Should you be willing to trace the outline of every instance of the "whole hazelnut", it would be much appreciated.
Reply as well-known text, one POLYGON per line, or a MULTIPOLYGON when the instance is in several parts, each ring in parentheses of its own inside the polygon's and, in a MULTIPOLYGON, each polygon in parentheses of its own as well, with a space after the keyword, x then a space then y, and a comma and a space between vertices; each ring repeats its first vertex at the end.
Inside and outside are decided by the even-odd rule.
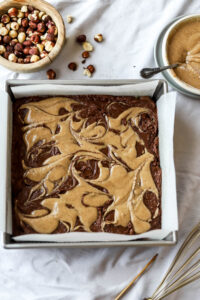
POLYGON ((8 35, 7 35, 3 37, 3 43, 5 44, 9 44, 11 40, 11 37, 8 35))
POLYGON ((47 78, 50 80, 52 80, 56 78, 56 74, 54 70, 50 69, 45 73, 47 74, 47 78))
POLYGON ((44 45, 42 44, 38 44, 36 45, 40 53, 42 53, 44 49, 44 45))
POLYGON ((32 35, 30 39, 32 42, 32 43, 36 44, 40 43, 40 36, 35 34, 33 35, 32 35))
POLYGON ((47 32, 46 40, 51 41, 53 42, 55 38, 54 34, 48 33, 47 32))
POLYGON ((2 14, 1 21, 2 23, 6 24, 10 22, 10 18, 9 15, 5 14, 3 16, 2 14))
POLYGON ((23 50, 23 52, 25 55, 29 55, 30 47, 25 47, 23 50))
POLYGON ((8 59, 9 61, 17 63, 15 62, 17 62, 17 58, 15 54, 14 53, 10 53, 12 54, 9 54, 8 59))
POLYGON ((30 56, 26 56, 28 57, 24 58, 24 63, 27 64, 25 63, 30 63, 31 57, 30 56))
POLYGON ((25 5, 21 7, 21 11, 24 12, 24 13, 28 11, 28 7, 25 5))
POLYGON ((35 23, 39 23, 40 21, 39 16, 36 14, 32 14, 30 18, 31 21, 35 23))
POLYGON ((18 39, 19 43, 23 43, 24 42, 26 38, 26 34, 24 32, 20 32, 18 35, 18 39))
POLYGON ((29 26, 29 22, 27 18, 23 18, 25 19, 22 19, 21 25, 26 28, 27 27, 29 26))
POLYGON ((17 17, 20 18, 24 18, 24 12, 23 12, 20 10, 18 10, 18 14, 17 17))
POLYGON ((53 27, 49 27, 47 32, 50 34, 52 34, 57 35, 58 33, 57 27, 55 26, 51 26, 53 27))
POLYGON ((35 22, 31 21, 29 23, 29 27, 33 29, 36 29, 37 28, 37 24, 35 22))
POLYGON ((32 44, 31 40, 26 40, 23 42, 23 46, 28 47, 30 47, 32 44))
POLYGON ((101 34, 97 34, 94 36, 94 40, 97 42, 102 42, 103 40, 103 35, 101 34))
POLYGON ((18 58, 18 61, 17 62, 21 64, 25 63, 24 62, 24 59, 22 58, 18 58))
POLYGON ((77 67, 77 64, 74 62, 72 62, 68 64, 68 68, 73 71, 76 71, 77 67))
POLYGON ((14 51, 14 47, 9 45, 6 46, 6 51, 10 53, 12 53, 14 51))
POLYGON ((52 50, 55 45, 53 42, 49 41, 48 40, 45 44, 45 50, 48 52, 52 51, 52 50))
POLYGON ((19 24, 16 22, 12 22, 11 25, 11 29, 17 31, 19 28, 19 24))
POLYGON ((11 28, 11 23, 7 23, 6 26, 6 27, 8 30, 9 32, 11 28))
POLYGON ((26 30, 26 34, 30 36, 31 35, 33 34, 34 30, 30 27, 26 30))
POLYGON ((0 45, 0 55, 1 55, 6 52, 6 48, 2 45, 0 45))
POLYGON ((27 7, 29 12, 33 12, 34 11, 34 7, 30 5, 27 6, 29 7, 27 7))
POLYGON ((31 49, 30 47, 29 54, 32 55, 38 55, 39 53, 39 51, 37 47, 32 47, 31 49))
POLYGON ((18 33, 22 32, 26 33, 24 32, 26 31, 24 27, 21 26, 18 31, 18 33))
POLYGON ((39 10, 35 10, 34 9, 33 14, 38 15, 39 15, 40 10, 39 12, 39 10))
POLYGON ((8 11, 8 15, 12 18, 13 17, 17 17, 18 13, 18 9, 16 8, 10 8, 8 11))
POLYGON ((17 39, 13 39, 12 41, 11 39, 10 46, 14 47, 18 42, 18 40, 17 39))
POLYGON ((88 65, 87 68, 90 72, 90 73, 94 73, 95 69, 93 65, 88 65))
POLYGON ((7 35, 8 33, 8 29, 6 27, 2 27, 1 29, 0 27, 0 35, 3 36, 7 35))
POLYGON ((16 38, 18 34, 16 30, 11 30, 9 33, 10 37, 12 38, 16 38))
POLYGON ((79 35, 76 39, 77 42, 80 43, 84 43, 86 40, 86 35, 79 35))
POLYGON ((40 21, 45 14, 45 12, 41 11, 39 13, 39 17, 40 21))
POLYGON ((40 55, 41 59, 42 59, 48 56, 48 52, 44 51, 42 51, 40 55))
POLYGON ((23 53, 15 50, 14 53, 16 56, 17 57, 23 58, 21 57, 23 57, 23 53))
POLYGON ((90 55, 88 51, 84 51, 82 54, 83 59, 84 58, 88 58, 90 55))
POLYGON ((42 16, 42 20, 46 23, 52 20, 50 16, 45 14, 45 15, 42 16))
POLYGON ((19 52, 23 52, 23 45, 21 43, 17 43, 14 47, 15 50, 19 52))
POLYGON ((22 18, 18 18, 17 22, 19 25, 20 27, 22 24, 22 18))
POLYGON ((30 61, 32 63, 36 62, 40 60, 40 57, 37 55, 32 55, 30 61))
POLYGON ((7 59, 8 59, 8 58, 10 54, 10 52, 6 51, 3 55, 4 58, 7 59))
POLYGON ((38 22, 37 29, 38 31, 42 33, 45 32, 46 28, 45 23, 44 22, 40 22, 39 24, 38 22))

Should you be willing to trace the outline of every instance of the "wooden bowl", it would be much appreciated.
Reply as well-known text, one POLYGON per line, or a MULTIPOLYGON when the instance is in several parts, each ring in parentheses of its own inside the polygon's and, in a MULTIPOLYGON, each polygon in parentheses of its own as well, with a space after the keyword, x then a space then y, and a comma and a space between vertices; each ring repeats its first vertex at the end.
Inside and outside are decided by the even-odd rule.
POLYGON ((0 57, 0 64, 5 67, 13 71, 23 73, 34 72, 38 71, 43 68, 49 64, 54 60, 61 50, 64 44, 65 40, 65 28, 63 20, 61 16, 57 10, 51 5, 45 1, 41 0, 22 0, 24 1, 16 0, 7 0, 0 3, 0 15, 2 15, 7 12, 9 8, 14 7, 19 8, 24 5, 30 5, 41 11, 44 11, 48 16, 49 14, 56 25, 58 29, 58 37, 55 45, 52 51, 44 58, 38 61, 38 62, 26 64, 22 64, 11 62, 1 56, 0 57))

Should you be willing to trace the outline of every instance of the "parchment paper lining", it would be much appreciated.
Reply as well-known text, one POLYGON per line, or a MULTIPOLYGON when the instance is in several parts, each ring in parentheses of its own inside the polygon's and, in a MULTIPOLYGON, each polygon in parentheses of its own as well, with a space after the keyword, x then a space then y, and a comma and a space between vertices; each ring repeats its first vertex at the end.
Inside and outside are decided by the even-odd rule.
MULTIPOLYGON (((156 239, 160 240, 164 238, 172 231, 178 229, 177 207, 176 194, 176 188, 174 164, 173 151, 173 143, 174 121, 176 97, 176 93, 172 92, 162 96, 157 102, 159 125, 160 157, 162 172, 162 230, 153 230, 140 235, 128 236, 119 234, 101 233, 82 233, 77 232, 73 233, 55 234, 46 235, 44 234, 32 234, 15 237, 12 238, 16 241, 48 241, 61 242, 106 241, 120 241, 133 240, 141 238, 156 239)), ((13 95, 17 98, 28 96, 59 95, 97 94, 116 95, 126 96, 124 95, 140 96, 145 95, 152 96, 157 86, 158 81, 152 81, 152 82, 114 86, 91 86, 69 85, 52 85, 48 84, 42 85, 33 85, 17 86, 12 88, 13 95)))

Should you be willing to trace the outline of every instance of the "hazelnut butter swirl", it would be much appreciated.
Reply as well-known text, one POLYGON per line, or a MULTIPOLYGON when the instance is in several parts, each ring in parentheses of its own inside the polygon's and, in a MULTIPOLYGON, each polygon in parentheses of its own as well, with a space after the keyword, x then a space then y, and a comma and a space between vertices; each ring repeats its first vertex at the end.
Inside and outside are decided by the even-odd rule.
POLYGON ((14 217, 13 228, 14 234, 37 233, 46 234, 78 231, 95 232, 107 232, 129 234, 137 234, 161 227, 160 199, 161 195, 161 171, 159 163, 158 146, 158 130, 156 106, 149 97, 126 97, 91 95, 78 96, 54 97, 45 98, 37 97, 16 100, 14 104, 14 122, 12 164, 12 186, 14 205, 14 217))

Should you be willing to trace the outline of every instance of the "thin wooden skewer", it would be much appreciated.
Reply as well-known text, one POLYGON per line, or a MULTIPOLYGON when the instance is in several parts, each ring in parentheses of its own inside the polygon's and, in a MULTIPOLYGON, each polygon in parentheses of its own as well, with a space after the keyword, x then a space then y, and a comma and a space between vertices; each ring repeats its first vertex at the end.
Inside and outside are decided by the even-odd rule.
POLYGON ((128 287, 126 287, 119 293, 115 299, 115 300, 119 300, 127 291, 135 282, 145 271, 155 260, 157 258, 158 254, 156 254, 146 265, 138 275, 126 286, 128 287))

